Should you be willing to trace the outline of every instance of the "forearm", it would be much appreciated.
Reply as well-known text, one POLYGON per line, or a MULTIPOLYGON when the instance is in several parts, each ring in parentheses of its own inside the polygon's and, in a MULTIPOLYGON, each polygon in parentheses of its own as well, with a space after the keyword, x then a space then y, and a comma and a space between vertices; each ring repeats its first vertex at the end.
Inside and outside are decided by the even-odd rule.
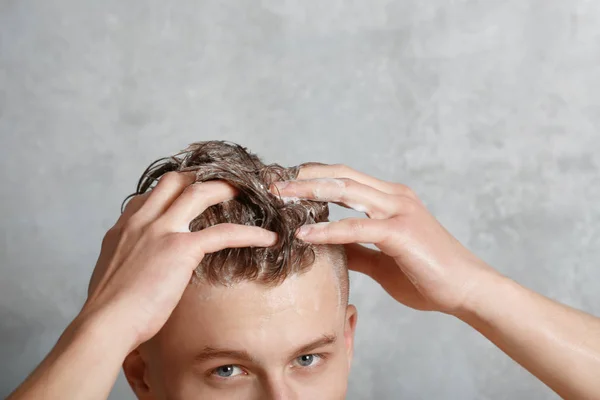
POLYGON ((116 335, 110 335, 107 330, 110 326, 98 320, 84 322, 77 319, 69 325, 61 336, 56 345, 44 360, 20 386, 9 396, 8 400, 35 399, 106 399, 114 383, 128 349, 126 344, 116 335))
POLYGON ((494 277, 490 284, 473 297, 469 303, 467 310, 459 315, 461 319, 479 331, 513 359, 537 377, 561 396, 568 399, 596 399, 600 397, 600 319, 580 311, 553 301, 519 285, 506 277, 494 277))

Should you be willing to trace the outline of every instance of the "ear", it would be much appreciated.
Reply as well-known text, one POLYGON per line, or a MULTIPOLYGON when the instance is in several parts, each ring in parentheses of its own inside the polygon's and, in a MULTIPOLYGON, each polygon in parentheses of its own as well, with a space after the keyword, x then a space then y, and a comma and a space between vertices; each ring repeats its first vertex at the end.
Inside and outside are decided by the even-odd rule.
POLYGON ((355 331, 357 322, 357 308, 353 305, 348 305, 346 312, 346 317, 344 333, 344 337, 347 355, 348 357, 348 369, 350 369, 352 363, 354 342, 355 331))
POLYGON ((128 382, 139 400, 152 400, 153 398, 147 381, 148 369, 147 365, 138 347, 127 355, 123 363, 123 371, 128 382))

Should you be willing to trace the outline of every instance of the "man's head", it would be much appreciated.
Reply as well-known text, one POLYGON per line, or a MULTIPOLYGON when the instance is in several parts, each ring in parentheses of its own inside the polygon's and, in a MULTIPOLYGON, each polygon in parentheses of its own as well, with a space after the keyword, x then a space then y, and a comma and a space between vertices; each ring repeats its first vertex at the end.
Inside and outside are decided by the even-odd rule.
POLYGON ((238 145, 221 141, 195 142, 176 155, 158 160, 149 166, 139 181, 136 194, 145 193, 165 173, 171 171, 196 171, 196 181, 223 180, 238 188, 239 194, 235 199, 212 206, 190 223, 190 231, 196 231, 223 222, 259 226, 278 233, 278 242, 270 248, 237 248, 206 255, 198 267, 179 304, 165 325, 157 335, 128 356, 124 364, 125 374, 139 399, 344 399, 352 354, 356 309, 348 303, 348 274, 344 249, 337 245, 314 246, 295 238, 295 230, 302 225, 328 221, 328 203, 281 198, 268 191, 272 182, 297 178, 299 167, 285 168, 275 164, 266 165, 255 155, 238 145))

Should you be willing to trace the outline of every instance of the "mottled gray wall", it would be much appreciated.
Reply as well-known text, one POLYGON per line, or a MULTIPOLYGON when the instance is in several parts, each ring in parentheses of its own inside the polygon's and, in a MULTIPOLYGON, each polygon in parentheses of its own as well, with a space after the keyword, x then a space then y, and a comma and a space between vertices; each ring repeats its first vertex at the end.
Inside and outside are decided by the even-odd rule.
MULTIPOLYGON (((160 1, 0 0, 0 166, 2 170, 0 224, 0 395, 6 395, 40 361, 81 305, 103 234, 116 221, 121 201, 149 162, 197 140, 229 139, 246 145, 269 161, 293 164, 310 160, 345 163, 379 177, 410 184, 451 232, 496 268, 541 293, 592 313, 600 315, 600 174, 600 2, 580 0, 437 1, 399 0, 312 0, 160 1)), ((360 276, 352 276, 352 299, 360 311, 355 357, 349 399, 554 399, 555 395, 467 326, 441 314, 413 312, 393 302, 376 284, 360 276)), ((115 387, 113 399, 133 398, 122 378, 115 387)), ((348 215, 336 209, 335 217, 348 215)))

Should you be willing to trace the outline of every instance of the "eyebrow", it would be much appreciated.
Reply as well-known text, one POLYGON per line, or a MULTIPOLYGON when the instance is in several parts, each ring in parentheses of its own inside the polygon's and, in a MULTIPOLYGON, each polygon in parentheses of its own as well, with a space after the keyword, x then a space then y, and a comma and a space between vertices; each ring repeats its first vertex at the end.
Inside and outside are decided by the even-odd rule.
MULTIPOLYGON (((258 363, 247 351, 223 348, 218 348, 207 346, 193 358, 197 362, 201 362, 223 358, 228 358, 246 361, 252 363, 258 363)), ((337 339, 336 335, 332 334, 325 334, 319 338, 299 348, 293 352, 291 358, 295 358, 302 355, 307 354, 316 349, 321 347, 335 343, 337 339)))
POLYGON ((303 346, 296 351, 292 354, 292 358, 295 358, 301 355, 307 354, 316 349, 321 347, 335 343, 337 338, 335 334, 327 334, 314 341, 303 346))

